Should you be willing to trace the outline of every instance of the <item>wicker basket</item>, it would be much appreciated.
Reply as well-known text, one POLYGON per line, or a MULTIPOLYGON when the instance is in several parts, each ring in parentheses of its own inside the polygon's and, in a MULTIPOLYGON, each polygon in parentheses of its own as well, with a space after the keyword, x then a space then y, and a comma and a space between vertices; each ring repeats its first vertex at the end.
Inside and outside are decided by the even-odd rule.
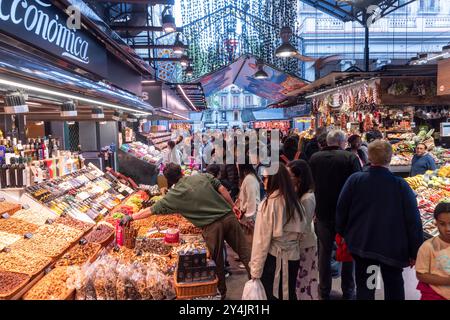
POLYGON ((177 283, 177 276, 176 278, 177 271, 174 274, 174 281, 177 299, 190 299, 200 297, 209 296, 213 296, 217 295, 217 290, 218 278, 212 281, 206 282, 181 283, 177 283))

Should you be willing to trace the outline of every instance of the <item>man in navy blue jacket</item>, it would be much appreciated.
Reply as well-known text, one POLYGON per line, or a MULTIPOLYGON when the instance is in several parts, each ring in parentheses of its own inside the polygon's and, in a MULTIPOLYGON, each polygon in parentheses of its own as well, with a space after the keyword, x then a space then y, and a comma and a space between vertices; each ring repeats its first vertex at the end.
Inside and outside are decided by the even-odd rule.
POLYGON ((336 222, 336 231, 343 236, 355 262, 355 274, 358 300, 374 300, 376 285, 375 265, 380 268, 384 284, 385 300, 404 300, 405 296, 402 274, 403 268, 414 265, 418 250, 423 241, 423 233, 421 220, 414 193, 404 179, 394 176, 388 168, 392 155, 392 148, 389 142, 378 140, 369 145, 369 160, 372 165, 367 171, 353 174, 346 182, 338 200, 336 222))

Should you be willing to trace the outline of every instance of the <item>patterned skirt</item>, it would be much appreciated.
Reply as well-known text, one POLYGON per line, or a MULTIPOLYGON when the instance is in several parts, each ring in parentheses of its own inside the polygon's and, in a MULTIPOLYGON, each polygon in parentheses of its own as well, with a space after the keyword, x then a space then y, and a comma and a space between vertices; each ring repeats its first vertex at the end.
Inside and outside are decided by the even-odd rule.
POLYGON ((296 284, 296 292, 298 300, 319 300, 318 287, 318 251, 316 246, 313 247, 300 249, 300 264, 296 284))

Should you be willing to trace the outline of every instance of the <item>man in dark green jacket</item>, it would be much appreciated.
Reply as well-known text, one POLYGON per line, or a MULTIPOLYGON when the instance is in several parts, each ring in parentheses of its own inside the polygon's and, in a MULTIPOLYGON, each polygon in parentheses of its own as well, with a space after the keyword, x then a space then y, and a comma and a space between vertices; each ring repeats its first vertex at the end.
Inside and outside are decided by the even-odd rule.
POLYGON ((199 174, 186 177, 182 177, 181 166, 171 163, 164 168, 164 175, 168 182, 169 190, 165 196, 152 206, 123 219, 124 224, 134 220, 144 219, 153 214, 164 214, 179 213, 196 226, 202 229, 202 233, 212 257, 216 264, 216 270, 219 280, 218 289, 224 299, 226 291, 223 248, 225 240, 237 254, 249 273, 248 265, 251 255, 251 248, 246 239, 237 217, 241 214, 234 204, 229 193, 220 181, 209 174, 199 174))

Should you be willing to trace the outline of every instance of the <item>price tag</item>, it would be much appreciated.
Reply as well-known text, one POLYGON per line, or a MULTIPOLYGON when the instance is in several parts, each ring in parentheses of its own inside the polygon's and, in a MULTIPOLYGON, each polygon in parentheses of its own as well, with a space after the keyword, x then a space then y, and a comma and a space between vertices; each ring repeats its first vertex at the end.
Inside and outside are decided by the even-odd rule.
POLYGON ((82 245, 84 245, 88 243, 88 241, 84 238, 83 238, 79 240, 79 244, 82 245))
POLYGON ((49 273, 53 270, 52 269, 51 267, 47 267, 44 271, 46 275, 47 274, 49 273))
POLYGON ((4 197, 0 197, 0 202, 4 202, 6 199, 4 197))
POLYGON ((24 204, 23 206, 22 204, 22 208, 26 210, 30 209, 30 206, 28 204, 24 204))
POLYGON ((25 239, 31 239, 33 236, 33 234, 31 233, 26 233, 24 236, 25 239))
POLYGON ((50 225, 54 223, 54 220, 52 219, 47 219, 45 222, 45 223, 50 225))
POLYGON ((4 219, 6 219, 10 218, 10 215, 8 213, 5 213, 0 216, 4 219))
POLYGON ((100 211, 100 214, 105 215, 108 213, 108 209, 104 208, 100 211))
POLYGON ((119 247, 116 243, 113 250, 113 251, 118 252, 120 251, 120 245, 119 247))
POLYGON ((118 197, 117 198, 120 200, 124 200, 126 198, 122 195, 120 194, 116 196, 118 197))
POLYGON ((68 213, 64 212, 59 216, 64 217, 68 216, 67 215, 67 214, 68 213))

